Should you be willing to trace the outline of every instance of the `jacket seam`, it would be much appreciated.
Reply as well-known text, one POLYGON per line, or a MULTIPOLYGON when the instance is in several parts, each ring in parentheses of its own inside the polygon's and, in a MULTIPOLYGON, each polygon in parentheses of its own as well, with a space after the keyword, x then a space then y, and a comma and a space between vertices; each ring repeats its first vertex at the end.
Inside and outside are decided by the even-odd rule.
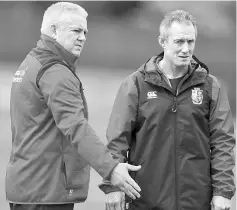
POLYGON ((136 87, 137 91, 137 99, 136 110, 137 108, 136 113, 136 123, 137 121, 136 126, 136 130, 137 128, 138 122, 139 110, 139 106, 140 94, 140 90, 138 80, 138 76, 135 77, 135 82, 133 79, 133 81, 136 87))
MULTIPOLYGON (((81 120, 76 123, 65 135, 66 137, 70 135, 71 133, 72 131, 73 133, 74 128, 75 130, 77 126, 81 124, 85 121, 88 121, 85 119, 83 120, 81 120)), ((79 137, 79 141, 86 136, 86 133, 84 132, 82 137, 80 139, 79 137)))
POLYGON ((210 80, 211 78, 211 102, 210 111, 212 110, 214 111, 210 112, 210 116, 209 120, 211 121, 213 118, 215 114, 215 110, 217 107, 219 95, 220 88, 220 84, 216 78, 214 76, 210 75, 209 76, 210 80), (214 97, 213 90, 215 89, 218 88, 216 97, 214 97))

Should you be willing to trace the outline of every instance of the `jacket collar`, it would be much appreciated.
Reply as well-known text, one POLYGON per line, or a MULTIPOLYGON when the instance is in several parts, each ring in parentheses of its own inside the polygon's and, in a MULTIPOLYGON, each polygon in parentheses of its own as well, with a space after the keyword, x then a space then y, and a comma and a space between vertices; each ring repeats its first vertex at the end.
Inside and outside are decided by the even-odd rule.
POLYGON ((46 35, 42 34, 41 35, 41 39, 38 41, 37 46, 39 48, 44 51, 47 51, 48 53, 52 53, 56 56, 60 58, 69 65, 69 67, 75 71, 76 66, 76 62, 78 58, 79 57, 77 57, 68 51, 64 48, 57 42, 52 38, 46 35))
MULTIPOLYGON (((167 83, 166 78, 164 74, 158 67, 158 62, 163 59, 164 53, 165 52, 163 52, 158 55, 152 57, 145 62, 138 70, 144 74, 145 74, 145 81, 156 85, 165 86, 167 87, 167 83)), ((200 83, 204 81, 205 77, 209 72, 209 71, 206 65, 201 62, 194 56, 193 57, 189 66, 187 74, 189 75, 188 77, 192 76, 191 77, 191 85, 198 83, 200 83)))

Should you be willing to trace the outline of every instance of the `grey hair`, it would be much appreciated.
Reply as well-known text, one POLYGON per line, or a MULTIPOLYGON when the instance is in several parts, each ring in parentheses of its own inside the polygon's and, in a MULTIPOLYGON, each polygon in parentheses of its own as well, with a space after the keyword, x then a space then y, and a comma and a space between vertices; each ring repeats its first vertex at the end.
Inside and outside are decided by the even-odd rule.
POLYGON ((194 26, 195 30, 195 34, 197 38, 197 29, 196 22, 192 15, 190 15, 187 11, 181 10, 176 10, 166 14, 160 25, 160 34, 161 38, 166 39, 168 36, 168 30, 173 22, 186 23, 190 24, 190 23, 194 26))
POLYGON ((48 7, 44 13, 43 19, 41 27, 41 33, 50 36, 50 29, 52 25, 58 25, 62 19, 64 14, 68 12, 79 14, 83 17, 86 18, 87 18, 88 14, 85 9, 80 6, 77 4, 72 3, 68 2, 57 2, 48 7))

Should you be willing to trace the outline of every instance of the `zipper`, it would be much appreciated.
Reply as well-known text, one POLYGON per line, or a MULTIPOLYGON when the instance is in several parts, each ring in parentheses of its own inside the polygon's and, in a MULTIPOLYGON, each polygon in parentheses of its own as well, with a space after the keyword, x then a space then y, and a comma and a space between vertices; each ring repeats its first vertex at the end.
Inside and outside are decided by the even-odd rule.
POLYGON ((177 156, 176 145, 176 128, 177 114, 176 116, 177 108, 177 101, 178 91, 178 87, 175 95, 173 98, 172 112, 174 113, 174 119, 173 123, 174 129, 173 135, 174 151, 174 162, 175 178, 174 176, 175 184, 175 190, 176 200, 175 204, 176 202, 176 208, 174 209, 179 210, 179 200, 178 202, 179 191, 178 187, 179 187, 178 175, 177 171, 178 172, 177 156))
POLYGON ((186 75, 185 75, 183 79, 182 79, 178 85, 176 92, 173 98, 172 112, 174 113, 174 131, 173 135, 174 149, 174 160, 175 178, 175 185, 176 203, 176 209, 178 210, 180 209, 179 204, 179 178, 178 169, 178 165, 177 161, 178 161, 177 155, 176 144, 176 131, 177 111, 177 96, 178 98, 180 88, 183 83, 189 76, 189 74, 188 74, 186 75))
POLYGON ((175 167, 175 182, 176 188, 175 186, 176 202, 176 209, 178 210, 180 209, 179 204, 179 179, 178 168, 178 164, 177 162, 178 160, 176 146, 176 130, 177 112, 177 98, 179 94, 180 89, 183 83, 190 75, 191 74, 186 74, 183 79, 182 79, 178 85, 176 92, 173 99, 172 111, 175 115, 174 116, 175 120, 174 121, 174 138, 173 136, 174 142, 174 147, 175 167))
POLYGON ((176 93, 173 99, 172 112, 177 112, 177 97, 179 94, 180 87, 181 87, 183 83, 190 75, 191 74, 186 74, 183 79, 182 79, 178 85, 176 93))
MULTIPOLYGON (((183 79, 182 79, 178 85, 177 90, 173 99, 172 112, 175 112, 173 113, 177 112, 177 97, 179 93, 179 90, 184 81, 190 76, 190 74, 186 74, 183 79)), ((162 71, 165 80, 172 89, 172 86, 170 81, 166 74, 163 72, 162 71)))
POLYGON ((173 99, 172 112, 177 112, 177 97, 175 95, 173 99))
MULTIPOLYGON (((175 176, 174 178, 175 182, 175 186, 176 204, 176 210, 179 210, 179 206, 178 197, 179 191, 178 187, 179 187, 177 183, 180 182, 176 179, 178 179, 177 170, 176 146, 176 141, 175 137, 176 129, 176 123, 177 101, 177 97, 179 93, 179 91, 181 84, 182 83, 188 78, 189 74, 187 74, 180 82, 177 88, 177 90, 175 94, 171 91, 174 96, 173 98, 173 102, 172 109, 171 109, 174 114, 174 119, 175 117, 174 124, 173 140, 174 144, 174 164, 175 176)), ((163 74, 163 77, 169 86, 171 89, 172 87, 172 86, 170 81, 166 74, 161 70, 163 74)), ((160 69, 157 63, 156 64, 157 68, 159 68, 160 69)))
POLYGON ((68 183, 67 180, 66 167, 64 160, 63 158, 62 167, 62 171, 64 179, 65 185, 66 188, 68 183))

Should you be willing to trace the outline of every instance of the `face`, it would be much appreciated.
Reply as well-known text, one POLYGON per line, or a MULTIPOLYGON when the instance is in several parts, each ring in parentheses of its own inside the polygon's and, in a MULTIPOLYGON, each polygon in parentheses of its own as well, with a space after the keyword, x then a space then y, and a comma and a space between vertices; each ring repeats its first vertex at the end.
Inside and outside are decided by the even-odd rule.
POLYGON ((192 58, 193 53, 195 46, 196 39, 194 26, 190 23, 183 23, 173 22, 170 27, 168 31, 168 35, 166 39, 163 42, 164 51, 166 59, 169 62, 173 65, 179 67, 184 67, 189 65, 192 58))
POLYGON ((85 42, 86 41, 87 25, 87 19, 77 14, 65 14, 62 20, 64 20, 60 24, 56 29, 54 35, 55 40, 68 51, 78 57, 79 57, 82 50, 85 42))

